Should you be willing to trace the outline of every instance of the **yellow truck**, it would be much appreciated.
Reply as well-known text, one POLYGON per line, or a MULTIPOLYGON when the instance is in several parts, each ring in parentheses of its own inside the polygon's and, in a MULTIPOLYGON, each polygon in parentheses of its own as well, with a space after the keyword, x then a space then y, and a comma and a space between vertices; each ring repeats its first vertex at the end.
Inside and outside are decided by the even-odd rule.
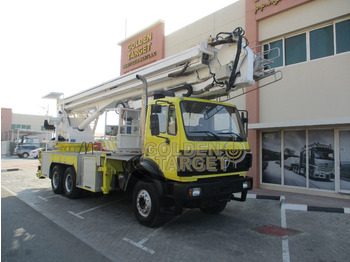
POLYGON ((199 208, 206 213, 220 213, 230 200, 245 201, 247 193, 253 186, 253 180, 245 175, 252 164, 252 155, 249 148, 247 137, 248 113, 237 109, 234 105, 221 101, 230 99, 231 92, 254 84, 257 80, 270 76, 276 76, 272 82, 277 81, 276 72, 267 66, 274 61, 264 59, 265 53, 255 54, 245 43, 244 32, 240 27, 229 33, 219 33, 217 37, 176 55, 164 59, 72 96, 63 98, 61 93, 52 93, 45 97, 57 99, 58 107, 57 117, 53 117, 45 121, 45 128, 55 130, 55 144, 58 150, 41 152, 37 176, 50 178, 53 192, 59 194, 63 193, 70 198, 78 198, 83 190, 108 194, 113 190, 130 192, 135 216, 140 223, 147 226, 155 226, 161 223, 163 214, 181 214, 183 208, 199 208), (115 119, 116 125, 105 124, 106 133, 105 141, 114 144, 109 150, 97 150, 94 141, 94 132, 99 116, 104 113, 108 119, 115 119), (233 193, 240 193, 240 197, 235 197, 233 193))

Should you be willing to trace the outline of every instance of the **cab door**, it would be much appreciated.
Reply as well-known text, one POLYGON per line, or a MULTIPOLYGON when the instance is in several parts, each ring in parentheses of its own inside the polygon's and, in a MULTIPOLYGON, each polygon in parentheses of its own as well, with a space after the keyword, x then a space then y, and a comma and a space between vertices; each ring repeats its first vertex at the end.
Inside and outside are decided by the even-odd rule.
POLYGON ((148 124, 146 127, 146 132, 144 150, 144 158, 148 159, 156 163, 167 179, 176 179, 177 175, 177 157, 179 153, 178 147, 179 143, 178 128, 178 123, 176 111, 176 106, 173 104, 159 101, 155 104, 150 106, 150 112, 148 116, 148 124))

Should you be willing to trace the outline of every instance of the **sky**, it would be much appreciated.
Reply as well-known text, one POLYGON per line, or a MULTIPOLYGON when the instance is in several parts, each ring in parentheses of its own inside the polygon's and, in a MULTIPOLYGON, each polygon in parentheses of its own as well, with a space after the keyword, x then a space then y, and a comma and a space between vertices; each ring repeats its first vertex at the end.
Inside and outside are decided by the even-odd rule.
POLYGON ((41 98, 51 92, 62 92, 65 96, 69 96, 107 81, 118 77, 120 72, 120 48, 117 43, 161 19, 165 22, 165 36, 181 28, 237 1, 233 0, 206 1, 200 0, 178 0, 174 1, 154 0, 140 1, 98 0, 0 0, 0 65, 1 108, 12 108, 13 113, 22 114, 55 115, 55 101, 41 98))

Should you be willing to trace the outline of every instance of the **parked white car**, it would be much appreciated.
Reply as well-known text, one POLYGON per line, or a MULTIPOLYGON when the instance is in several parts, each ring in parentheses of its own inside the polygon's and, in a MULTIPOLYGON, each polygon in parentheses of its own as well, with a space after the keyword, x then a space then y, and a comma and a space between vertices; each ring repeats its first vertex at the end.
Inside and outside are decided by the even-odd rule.
POLYGON ((40 158, 39 157, 39 152, 40 150, 44 150, 44 148, 37 148, 33 150, 30 152, 30 157, 32 157, 36 159, 40 158))
POLYGON ((30 153, 30 157, 32 157, 36 159, 40 158, 39 157, 39 152, 42 151, 50 151, 54 150, 51 148, 47 148, 47 150, 44 148, 38 148, 36 149, 31 151, 30 153))
POLYGON ((15 148, 14 153, 19 156, 17 157, 24 158, 28 158, 30 156, 30 152, 36 148, 38 147, 38 145, 24 144, 23 145, 19 145, 15 148))

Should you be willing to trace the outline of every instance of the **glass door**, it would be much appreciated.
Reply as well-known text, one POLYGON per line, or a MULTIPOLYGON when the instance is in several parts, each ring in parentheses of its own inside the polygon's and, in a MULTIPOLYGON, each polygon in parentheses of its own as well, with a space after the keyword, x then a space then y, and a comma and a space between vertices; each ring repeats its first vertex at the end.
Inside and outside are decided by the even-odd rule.
POLYGON ((345 193, 350 193, 350 130, 339 130, 339 163, 338 168, 339 166, 340 182, 340 191, 347 192, 345 193))

